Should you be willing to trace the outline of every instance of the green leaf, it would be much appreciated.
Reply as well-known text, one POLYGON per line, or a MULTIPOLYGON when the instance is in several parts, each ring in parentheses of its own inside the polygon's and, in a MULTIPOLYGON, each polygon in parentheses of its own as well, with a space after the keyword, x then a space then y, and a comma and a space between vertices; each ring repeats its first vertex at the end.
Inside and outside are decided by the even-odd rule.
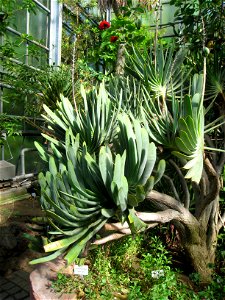
POLYGON ((54 157, 52 155, 49 160, 49 169, 50 173, 54 176, 56 176, 58 172, 54 157))
POLYGON ((69 264, 73 263, 80 253, 84 247, 87 242, 103 227, 107 220, 106 218, 100 218, 102 219, 98 220, 94 223, 89 226, 88 229, 90 229, 86 236, 79 240, 77 244, 69 251, 65 257, 68 263, 69 264))
POLYGON ((162 159, 162 160, 159 161, 157 169, 154 175, 154 179, 156 185, 157 182, 159 182, 163 175, 165 171, 166 165, 166 161, 162 159))
POLYGON ((143 221, 139 219, 135 213, 135 211, 133 207, 132 209, 128 209, 129 213, 128 218, 128 223, 130 228, 133 233, 138 233, 136 232, 144 231, 148 225, 143 222, 143 221))
POLYGON ((56 258, 61 255, 65 251, 67 247, 66 247, 64 248, 63 248, 57 251, 50 255, 46 256, 30 261, 29 264, 33 265, 36 264, 47 262, 52 260, 56 258))
POLYGON ((108 218, 111 218, 115 213, 115 209, 110 209, 103 208, 101 209, 101 213, 104 217, 108 218))
POLYGON ((73 236, 59 240, 52 242, 44 246, 45 253, 46 252, 51 252, 59 249, 68 247, 70 245, 78 240, 83 236, 84 236, 86 232, 87 232, 89 228, 87 226, 86 228, 82 228, 84 229, 79 233, 73 236))
POLYGON ((48 158, 49 156, 46 152, 46 151, 43 146, 42 146, 36 141, 35 140, 34 144, 38 151, 40 156, 42 159, 43 160, 47 162, 48 162, 48 158))

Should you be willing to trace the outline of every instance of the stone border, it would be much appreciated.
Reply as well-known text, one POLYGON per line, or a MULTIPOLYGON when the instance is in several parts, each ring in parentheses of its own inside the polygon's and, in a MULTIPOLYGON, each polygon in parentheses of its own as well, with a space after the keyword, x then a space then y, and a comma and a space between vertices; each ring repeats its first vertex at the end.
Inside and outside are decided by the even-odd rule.
POLYGON ((31 272, 30 277, 30 300, 77 300, 77 294, 64 294, 56 293, 50 288, 52 280, 57 278, 57 273, 60 272, 64 274, 73 275, 73 266, 66 267, 66 261, 61 258, 54 259, 55 260, 37 265, 37 268, 31 272))

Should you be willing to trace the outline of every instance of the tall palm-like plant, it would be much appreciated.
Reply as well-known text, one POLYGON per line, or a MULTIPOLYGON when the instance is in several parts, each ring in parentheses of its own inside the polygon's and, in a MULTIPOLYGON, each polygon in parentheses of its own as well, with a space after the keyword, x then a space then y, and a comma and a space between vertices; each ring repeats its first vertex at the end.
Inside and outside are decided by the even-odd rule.
MULTIPOLYGON (((157 48, 157 55, 154 59, 152 51, 150 55, 144 54, 135 49, 134 54, 128 57, 127 69, 128 74, 141 82, 139 86, 139 94, 142 95, 142 102, 139 101, 139 111, 142 111, 142 118, 151 139, 156 143, 170 150, 172 154, 180 158, 184 169, 188 170, 186 177, 191 179, 196 182, 199 183, 202 176, 203 166, 204 149, 211 150, 215 150, 214 148, 204 147, 204 135, 214 123, 207 124, 206 129, 204 123, 203 90, 204 85, 203 76, 195 74, 189 89, 189 94, 183 94, 187 89, 184 85, 187 78, 190 72, 183 67, 183 63, 188 49, 180 49, 177 54, 173 54, 173 50, 164 51, 162 47, 157 48), (184 76, 184 69, 186 74, 184 76)), ((221 119, 218 118, 216 127, 221 125, 221 119)))

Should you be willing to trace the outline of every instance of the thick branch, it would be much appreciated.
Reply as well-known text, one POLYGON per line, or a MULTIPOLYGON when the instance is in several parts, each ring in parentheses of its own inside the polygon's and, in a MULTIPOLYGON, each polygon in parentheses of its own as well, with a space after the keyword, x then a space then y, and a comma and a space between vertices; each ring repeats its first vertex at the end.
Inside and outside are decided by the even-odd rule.
POLYGON ((146 222, 150 222, 165 223, 169 222, 172 220, 180 220, 180 213, 177 211, 171 209, 167 209, 167 210, 159 212, 153 213, 140 212, 136 212, 136 214, 142 221, 146 222))
POLYGON ((172 179, 168 176, 164 174, 163 177, 164 178, 167 180, 173 193, 176 200, 180 201, 180 199, 175 186, 172 179))
POLYGON ((180 213, 179 216, 179 220, 184 226, 189 228, 198 227, 199 223, 195 217, 189 212, 189 210, 184 207, 180 202, 176 200, 172 197, 168 195, 152 190, 145 199, 148 200, 152 202, 157 205, 158 203, 160 208, 161 205, 163 205, 170 209, 174 210, 180 213))
POLYGON ((183 212, 184 208, 182 204, 178 201, 172 197, 166 194, 160 193, 154 190, 153 190, 147 195, 146 200, 147 200, 155 202, 156 204, 159 203, 160 205, 164 205, 168 208, 173 209, 181 213, 183 212))
POLYGON ((119 239, 129 234, 130 234, 132 233, 123 234, 119 233, 115 233, 113 234, 112 234, 108 236, 104 237, 93 242, 92 244, 97 245, 102 245, 110 241, 119 239))
POLYGON ((223 226, 225 229, 225 211, 222 216, 219 217, 218 228, 218 232, 223 226))
MULTIPOLYGON (((107 235, 93 242, 92 244, 97 245, 101 245, 107 243, 107 242, 119 239, 127 235, 128 235, 132 234, 131 230, 127 228, 122 228, 118 234, 118 232, 107 235)), ((114 224, 105 224, 107 225, 106 228, 110 231, 115 229, 111 229, 115 227, 114 224)), ((150 228, 154 227, 158 225, 158 223, 153 223, 148 225, 146 230, 150 228)), ((118 227, 122 227, 121 228, 124 226, 120 223, 117 223, 118 227)))
POLYGON ((119 222, 115 223, 107 223, 103 226, 103 230, 106 231, 120 231, 125 229, 129 229, 129 226, 127 222, 124 222, 123 224, 119 222))
POLYGON ((184 203, 184 207, 187 208, 189 208, 190 202, 190 196, 188 188, 187 183, 180 169, 175 162, 171 159, 169 161, 170 163, 175 169, 180 179, 180 181, 184 195, 183 199, 184 203))
POLYGON ((217 242, 218 230, 217 231, 218 225, 219 205, 219 202, 216 198, 212 203, 211 201, 212 206, 211 213, 209 217, 207 235, 207 246, 209 249, 217 242))
POLYGON ((220 189, 220 181, 218 175, 214 169, 208 158, 206 158, 204 162, 205 168, 205 170, 208 176, 208 179, 210 183, 210 191, 203 200, 200 204, 199 210, 201 214, 205 211, 204 210, 206 207, 208 205, 218 197, 220 189))

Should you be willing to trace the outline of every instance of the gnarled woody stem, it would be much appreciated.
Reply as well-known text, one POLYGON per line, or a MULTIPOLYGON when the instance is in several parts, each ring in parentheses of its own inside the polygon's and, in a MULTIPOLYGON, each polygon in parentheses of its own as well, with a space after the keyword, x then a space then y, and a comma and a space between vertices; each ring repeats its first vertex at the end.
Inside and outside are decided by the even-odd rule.
MULTIPOLYGON (((174 219, 179 219, 179 217, 180 213, 171 209, 170 209, 160 212, 154 213, 136 212, 136 215, 143 221, 147 223, 151 223, 152 224, 148 224, 147 229, 157 226, 160 223, 166 223, 174 219)), ((107 232, 112 231, 117 231, 117 232, 104 236, 104 237, 93 242, 93 244, 98 245, 104 244, 110 241, 119 239, 123 237, 132 233, 127 222, 123 223, 125 224, 117 223, 109 223, 105 224, 103 230, 102 229, 102 234, 107 234, 107 232)))

